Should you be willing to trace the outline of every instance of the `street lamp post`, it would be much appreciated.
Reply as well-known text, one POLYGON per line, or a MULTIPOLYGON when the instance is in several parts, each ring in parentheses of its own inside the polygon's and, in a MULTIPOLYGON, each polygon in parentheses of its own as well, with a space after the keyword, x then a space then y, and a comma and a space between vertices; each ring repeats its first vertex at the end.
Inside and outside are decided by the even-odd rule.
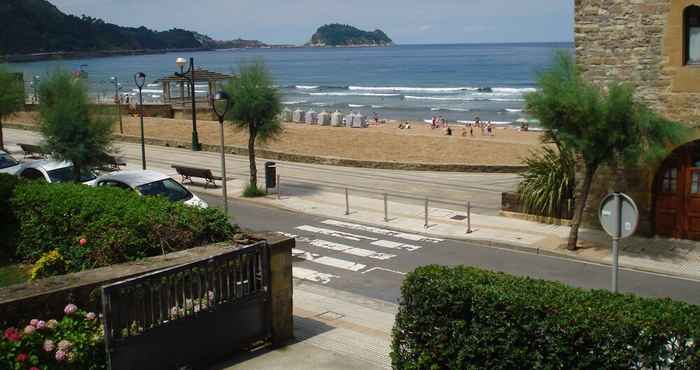
POLYGON ((140 119, 141 148, 142 164, 142 169, 146 171, 145 145, 144 132, 144 116, 142 94, 142 89, 145 84, 146 76, 144 72, 139 72, 134 75, 134 80, 137 87, 139 91, 140 119))
POLYGON ((188 70, 184 72, 184 67, 187 63, 186 59, 182 58, 176 58, 176 65, 180 68, 180 72, 176 72, 175 75, 179 77, 187 79, 190 84, 190 89, 192 108, 192 151, 198 151, 202 149, 199 143, 197 130, 196 119, 196 112, 195 89, 195 73, 194 58, 189 58, 189 63, 188 70))
POLYGON ((124 134, 123 127, 123 123, 121 111, 121 100, 120 95, 121 85, 118 80, 118 77, 114 76, 115 77, 111 77, 110 81, 114 84, 115 88, 115 102, 117 106, 117 112, 119 119, 120 134, 124 134))
POLYGON ((222 189, 224 201, 224 212, 228 218, 228 199, 227 194, 226 171, 225 158, 224 135, 224 131, 223 127, 224 123, 224 118, 230 106, 230 97, 226 92, 220 91, 213 96, 212 101, 212 106, 214 111, 218 118, 220 125, 221 164, 222 178, 222 189))

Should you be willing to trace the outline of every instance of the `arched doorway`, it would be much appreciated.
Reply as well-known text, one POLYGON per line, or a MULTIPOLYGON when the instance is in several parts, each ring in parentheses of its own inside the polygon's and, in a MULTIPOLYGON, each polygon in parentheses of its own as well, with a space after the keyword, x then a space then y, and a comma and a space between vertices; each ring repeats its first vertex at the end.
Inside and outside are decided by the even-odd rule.
POLYGON ((700 141, 694 141, 678 148, 665 160, 656 175, 654 183, 654 196, 655 202, 654 213, 655 233, 662 236, 684 239, 700 240, 700 141))

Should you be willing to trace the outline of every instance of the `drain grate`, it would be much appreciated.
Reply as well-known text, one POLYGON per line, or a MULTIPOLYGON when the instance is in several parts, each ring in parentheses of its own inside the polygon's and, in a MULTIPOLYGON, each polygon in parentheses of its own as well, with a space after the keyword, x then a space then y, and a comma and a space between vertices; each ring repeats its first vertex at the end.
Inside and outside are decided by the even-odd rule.
POLYGON ((328 321, 331 321, 339 319, 343 317, 344 317, 344 315, 334 312, 330 311, 326 311, 326 312, 320 314, 315 317, 328 321))
POLYGON ((450 219, 461 221, 466 219, 468 217, 464 215, 456 215, 449 218, 452 218, 450 219))

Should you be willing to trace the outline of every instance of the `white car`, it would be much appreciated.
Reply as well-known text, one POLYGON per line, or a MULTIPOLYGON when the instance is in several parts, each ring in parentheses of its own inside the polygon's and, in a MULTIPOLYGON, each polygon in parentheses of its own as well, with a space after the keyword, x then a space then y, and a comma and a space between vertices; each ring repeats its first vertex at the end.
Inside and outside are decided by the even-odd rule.
POLYGON ((21 163, 14 158, 7 152, 3 150, 0 150, 0 173, 3 173, 12 175, 16 175, 18 171, 19 171, 21 167, 21 163))
POLYGON ((119 171, 103 175, 97 178, 95 186, 108 186, 134 190, 144 196, 163 196, 173 202, 182 202, 187 205, 203 208, 208 208, 208 204, 196 196, 175 180, 168 176, 158 172, 146 170, 140 171, 119 171))
MULTIPOLYGON (((60 161, 48 159, 39 160, 22 163, 19 169, 17 170, 16 175, 20 177, 33 180, 38 179, 51 183, 74 182, 73 163, 66 161, 60 161)), ((80 182, 87 185, 93 186, 97 175, 90 169, 85 169, 81 171, 80 182)))

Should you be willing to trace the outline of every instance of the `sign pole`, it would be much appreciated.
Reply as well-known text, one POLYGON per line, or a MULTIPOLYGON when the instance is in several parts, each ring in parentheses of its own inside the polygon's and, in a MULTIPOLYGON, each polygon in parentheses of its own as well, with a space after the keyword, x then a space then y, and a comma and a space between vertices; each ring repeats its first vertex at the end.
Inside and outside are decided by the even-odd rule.
POLYGON ((620 196, 617 192, 614 195, 614 203, 615 201, 614 210, 615 234, 612 238, 612 258, 613 262, 612 279, 612 292, 617 294, 618 290, 618 282, 619 260, 619 244, 621 233, 622 219, 621 210, 622 204, 620 196))
POLYGON ((632 236, 635 232, 638 225, 639 217, 639 211, 632 198, 622 193, 610 193, 601 203, 599 214, 600 224, 612 239, 612 278, 611 291, 616 294, 619 290, 619 252, 620 240, 632 236))

